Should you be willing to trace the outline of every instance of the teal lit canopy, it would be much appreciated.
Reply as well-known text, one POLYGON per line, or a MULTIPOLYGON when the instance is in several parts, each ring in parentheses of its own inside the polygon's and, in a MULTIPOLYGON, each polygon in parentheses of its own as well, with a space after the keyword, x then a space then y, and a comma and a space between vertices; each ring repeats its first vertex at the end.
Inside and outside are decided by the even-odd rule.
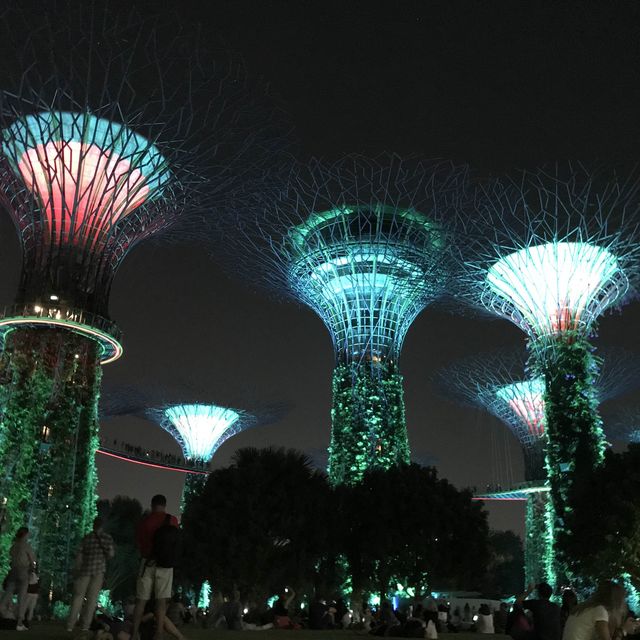
POLYGON ((160 425, 177 440, 186 459, 196 459, 209 462, 217 450, 227 439, 251 425, 251 420, 247 420, 247 416, 236 410, 215 405, 201 404, 182 404, 165 407, 162 411, 164 415, 160 425))
POLYGON ((414 319, 426 305, 441 294, 446 282, 446 274, 443 265, 444 234, 440 227, 421 212, 378 204, 374 206, 347 206, 312 215, 302 224, 291 229, 286 241, 291 260, 288 277, 289 286, 299 298, 315 310, 330 330, 338 356, 353 361, 386 359, 397 360, 405 335, 414 319))
POLYGON ((589 243, 581 242, 550 242, 545 244, 527 247, 507 255, 496 261, 488 270, 486 277, 486 291, 483 297, 485 304, 499 314, 509 318, 533 337, 548 335, 584 327, 588 330, 596 318, 605 310, 625 295, 628 288, 628 280, 620 268, 617 258, 609 249, 589 243))

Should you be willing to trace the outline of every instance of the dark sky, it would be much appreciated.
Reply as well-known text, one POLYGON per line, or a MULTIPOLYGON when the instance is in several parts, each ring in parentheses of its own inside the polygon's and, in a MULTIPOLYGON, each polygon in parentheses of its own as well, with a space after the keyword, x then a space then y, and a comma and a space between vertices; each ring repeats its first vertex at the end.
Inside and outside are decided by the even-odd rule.
MULTIPOLYGON (((250 70, 269 79, 297 125, 303 155, 337 155, 342 152, 413 151, 469 163, 481 173, 557 159, 634 160, 640 143, 640 6, 633 2, 352 1, 201 1, 179 3, 186 19, 202 20, 205 33, 220 33, 232 47, 243 52, 250 70)), ((240 388, 254 396, 293 403, 295 409, 280 423, 240 434, 223 444, 214 463, 223 466, 239 446, 285 445, 316 453, 328 446, 332 346, 322 322, 308 309, 275 302, 224 276, 205 251, 176 247, 140 246, 126 259, 116 279, 111 298, 111 314, 124 332, 125 357, 105 368, 105 383, 179 386, 192 379, 216 398, 216 389, 240 388)), ((518 445, 503 425, 483 412, 455 406, 437 397, 428 380, 434 370, 462 356, 522 342, 525 337, 506 321, 485 322, 426 309, 413 324, 405 343, 401 364, 405 378, 408 429, 415 458, 435 460, 441 475, 461 486, 522 479, 522 463, 518 445)), ((130 494, 146 502, 156 491, 166 493, 175 512, 182 486, 182 475, 99 458, 100 495, 130 494)), ((105 434, 169 451, 178 451, 169 435, 138 419, 119 419, 103 424, 105 434)), ((0 302, 9 303, 16 291, 20 254, 7 216, 1 219, 0 302)), ((636 347, 640 307, 635 304, 603 321, 597 343, 636 347)), ((491 507, 491 526, 522 531, 523 506, 510 504, 491 507)))

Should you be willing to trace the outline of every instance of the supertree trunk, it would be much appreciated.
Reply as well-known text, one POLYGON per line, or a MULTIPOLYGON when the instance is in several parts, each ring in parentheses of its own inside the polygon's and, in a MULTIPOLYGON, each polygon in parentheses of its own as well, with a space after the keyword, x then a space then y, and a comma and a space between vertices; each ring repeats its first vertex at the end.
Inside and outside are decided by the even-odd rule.
POLYGON ((536 365, 545 381, 545 414, 547 439, 546 462, 550 492, 555 562, 558 575, 564 574, 568 579, 576 579, 571 564, 571 544, 581 533, 575 528, 572 506, 575 494, 593 471, 604 460, 605 440, 598 411, 598 402, 595 381, 598 371, 598 362, 587 339, 576 332, 568 332, 553 338, 547 338, 532 345, 536 365))
POLYGON ((555 577, 553 573, 553 563, 548 562, 550 557, 552 540, 548 525, 549 494, 545 492, 530 494, 527 499, 525 529, 525 585, 536 584, 545 581, 555 585, 555 577))
POLYGON ((347 483, 352 485, 361 481, 366 470, 372 468, 390 468, 395 465, 410 462, 410 456, 405 415, 402 378, 391 365, 382 363, 371 366, 339 365, 334 369, 333 386, 332 430, 329 452, 329 478, 332 485, 347 483))
POLYGON ((0 462, 5 470, 3 494, 6 499, 6 522, 0 537, 1 562, 6 562, 8 548, 18 527, 28 525, 32 531, 32 542, 39 560, 44 587, 59 592, 66 588, 69 565, 79 540, 90 527, 96 508, 96 474, 94 457, 98 444, 98 422, 97 407, 101 374, 97 345, 94 341, 64 330, 48 329, 18 329, 8 337, 6 356, 11 373, 7 398, 2 420, 3 440, 0 446, 0 462))

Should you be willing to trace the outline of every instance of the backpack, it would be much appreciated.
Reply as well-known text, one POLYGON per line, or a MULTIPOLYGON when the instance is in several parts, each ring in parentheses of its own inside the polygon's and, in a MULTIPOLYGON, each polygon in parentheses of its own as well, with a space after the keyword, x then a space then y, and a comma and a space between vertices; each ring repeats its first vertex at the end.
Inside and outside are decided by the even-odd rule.
POLYGON ((179 555, 179 545, 180 533, 179 529, 171 524, 171 515, 167 513, 164 522, 154 533, 151 558, 155 560, 156 566, 163 568, 172 568, 176 566, 179 555))

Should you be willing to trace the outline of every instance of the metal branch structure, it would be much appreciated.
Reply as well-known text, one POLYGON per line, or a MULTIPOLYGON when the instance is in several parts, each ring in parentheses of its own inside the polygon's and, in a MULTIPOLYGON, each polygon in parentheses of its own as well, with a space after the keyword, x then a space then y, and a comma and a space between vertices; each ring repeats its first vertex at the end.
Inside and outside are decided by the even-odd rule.
POLYGON ((446 162, 403 159, 389 153, 371 159, 351 154, 328 164, 315 160, 292 171, 286 192, 270 204, 261 203, 232 217, 228 265, 233 274, 241 274, 251 282, 311 307, 321 318, 332 336, 336 364, 333 376, 332 428, 328 470, 331 484, 357 483, 369 467, 388 467, 409 460, 402 382, 398 362, 406 333, 417 315, 446 289, 449 276, 448 237, 440 223, 440 211, 444 201, 456 190, 463 171, 446 162))
MULTIPOLYGON (((467 404, 482 407, 500 419, 512 432, 521 443, 525 464, 525 483, 493 493, 481 494, 475 497, 482 500, 523 500, 527 501, 525 540, 525 575, 527 585, 554 577, 554 569, 552 560, 549 494, 545 464, 545 386, 542 377, 526 378, 526 355, 524 351, 505 351, 468 358, 440 372, 437 379, 438 386, 450 396, 467 404)), ((596 382, 598 403, 603 402, 626 392, 640 384, 640 360, 635 355, 620 348, 605 348, 603 362, 596 382)))
POLYGON ((61 2, 32 14, 18 7, 5 11, 0 49, 4 62, 0 77, 0 200, 14 223, 22 248, 22 275, 15 305, 0 313, 0 335, 5 347, 1 371, 8 388, 2 413, 0 459, 4 470, 0 490, 6 502, 7 521, 0 536, 0 563, 5 562, 13 532, 24 523, 27 508, 44 573, 59 581, 54 588, 65 589, 69 559, 78 538, 89 528, 95 511, 97 415, 101 367, 122 355, 121 335, 107 312, 111 285, 122 259, 140 242, 169 232, 185 237, 210 213, 238 201, 261 181, 267 167, 279 164, 283 129, 277 109, 269 107, 263 88, 251 86, 242 67, 231 54, 221 53, 215 60, 200 44, 198 34, 176 21, 162 23, 125 8, 61 2))
POLYGON ((458 231, 460 235, 459 288, 455 293, 475 306, 515 323, 528 335, 531 374, 544 380, 545 421, 548 440, 546 455, 553 509, 554 537, 559 569, 571 578, 571 559, 563 550, 577 533, 573 528, 570 499, 573 483, 603 461, 605 441, 597 408, 596 381, 599 363, 588 340, 595 330, 598 317, 608 309, 622 304, 637 290, 640 252, 638 217, 638 177, 621 178, 613 172, 590 171, 579 165, 570 164, 521 174, 479 185, 460 209, 458 231))

